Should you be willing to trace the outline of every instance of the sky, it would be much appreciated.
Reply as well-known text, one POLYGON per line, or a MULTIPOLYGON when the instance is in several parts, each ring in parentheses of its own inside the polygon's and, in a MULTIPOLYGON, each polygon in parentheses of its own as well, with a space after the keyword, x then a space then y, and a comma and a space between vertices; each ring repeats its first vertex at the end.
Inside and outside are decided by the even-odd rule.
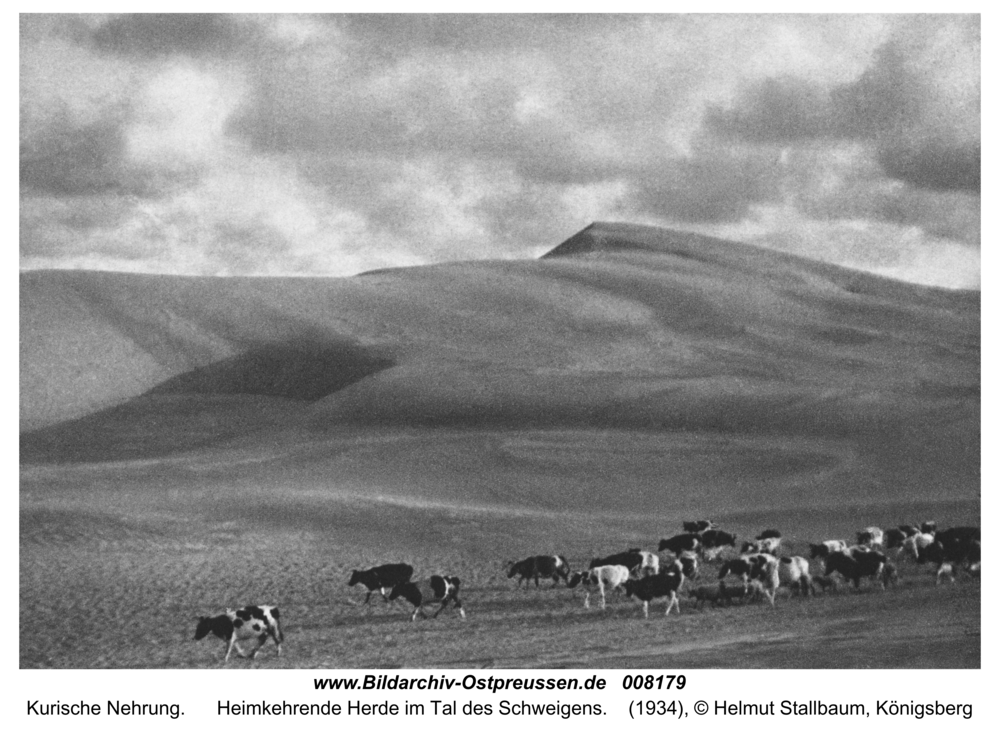
POLYGON ((459 260, 537 258, 595 220, 643 223, 726 237, 910 281, 952 288, 980 288, 980 18, 974 15, 20 15, 20 269, 77 268, 198 275, 349 275, 367 270, 459 260))

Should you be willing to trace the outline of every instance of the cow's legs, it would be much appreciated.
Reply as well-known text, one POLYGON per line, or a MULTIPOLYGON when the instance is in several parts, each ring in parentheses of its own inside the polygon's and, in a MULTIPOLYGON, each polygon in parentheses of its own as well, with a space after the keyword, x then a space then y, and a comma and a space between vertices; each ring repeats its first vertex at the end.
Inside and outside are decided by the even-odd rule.
POLYGON ((236 636, 234 632, 230 639, 224 663, 228 661, 230 657, 232 650, 235 649, 237 653, 240 657, 245 657, 245 655, 239 646, 236 641, 236 636))
POLYGON ((647 620, 648 618, 648 612, 649 602, 644 600, 643 605, 644 616, 647 620))

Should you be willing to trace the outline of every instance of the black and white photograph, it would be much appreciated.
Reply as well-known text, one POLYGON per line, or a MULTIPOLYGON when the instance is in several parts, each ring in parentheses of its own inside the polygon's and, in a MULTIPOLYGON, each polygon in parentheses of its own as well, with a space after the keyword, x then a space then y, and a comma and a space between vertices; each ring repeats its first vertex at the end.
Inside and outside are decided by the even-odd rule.
POLYGON ((408 670, 775 670, 856 669, 981 669, 981 18, 979 14, 569 13, 541 14, 20 14, 19 19, 19 669, 408 670))

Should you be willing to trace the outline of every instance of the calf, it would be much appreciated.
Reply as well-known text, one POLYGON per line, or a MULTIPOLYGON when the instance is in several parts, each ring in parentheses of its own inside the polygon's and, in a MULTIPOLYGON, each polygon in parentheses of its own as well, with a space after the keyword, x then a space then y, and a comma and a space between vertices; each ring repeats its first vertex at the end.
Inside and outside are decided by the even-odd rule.
POLYGON ((920 563, 926 562, 926 560, 921 560, 923 557, 923 551, 934 542, 934 535, 922 533, 917 534, 907 537, 902 544, 902 549, 904 553, 920 563))
MULTIPOLYGON (((605 589, 612 590, 616 588, 621 588, 630 577, 630 570, 624 565, 605 565, 593 568, 585 572, 578 572, 573 574, 567 583, 567 588, 573 588, 582 583, 585 587, 597 586, 600 593, 602 610, 606 607, 605 589)), ((588 587, 585 598, 584 608, 589 608, 589 602, 590 592, 588 587)))
POLYGON ((409 581, 413 573, 413 568, 410 564, 399 563, 382 565, 363 571, 353 570, 347 586, 352 587, 359 583, 363 584, 368 590, 364 604, 368 605, 372 595, 377 589, 386 602, 388 602, 387 594, 396 585, 409 581))
POLYGON ((705 602, 711 602, 714 607, 727 602, 726 587, 722 584, 716 585, 704 585, 689 589, 688 594, 694 601, 697 609, 705 602))
POLYGON ((884 579, 882 573, 887 559, 883 553, 876 551, 858 551, 852 554, 844 552, 831 553, 826 559, 825 575, 828 576, 835 572, 839 573, 847 580, 852 581, 856 589, 860 588, 860 579, 866 576, 878 581, 885 588, 884 579))
POLYGON ((815 593, 817 586, 825 593, 828 591, 835 591, 839 588, 835 577, 819 576, 813 576, 812 578, 813 592, 815 593))
POLYGON ((661 573, 636 579, 629 579, 624 584, 624 589, 629 597, 635 596, 643 602, 644 617, 648 619, 649 602, 657 598, 668 597, 669 599, 665 614, 666 616, 675 605, 680 614, 678 594, 684 580, 683 567, 681 561, 675 561, 672 565, 664 569, 661 573))
POLYGON ((662 539, 658 546, 658 551, 668 550, 675 555, 679 555, 685 551, 697 551, 701 544, 700 536, 696 533, 687 533, 675 536, 668 539, 662 539))
POLYGON ((415 621, 418 613, 425 618, 427 616, 422 607, 427 604, 440 602, 440 606, 434 614, 434 619, 452 601, 463 619, 466 615, 458 595, 460 584, 460 578, 453 576, 432 575, 429 580, 423 580, 416 582, 405 582, 394 586, 388 597, 390 601, 400 597, 404 598, 414 606, 414 611, 410 621, 415 621))
POLYGON ((201 640, 210 633, 228 643, 224 663, 228 661, 234 647, 240 657, 246 657, 238 644, 238 640, 257 639, 258 645, 249 655, 252 660, 270 636, 275 642, 280 656, 283 637, 279 622, 280 615, 277 606, 245 606, 235 610, 228 609, 225 613, 212 617, 200 617, 195 633, 194 640, 201 640))
MULTIPOLYGON (((729 575, 734 575, 742 578, 744 590, 748 587, 752 574, 758 563, 759 554, 753 555, 745 555, 735 559, 728 561, 721 566, 718 576, 720 583, 729 575)), ((774 556, 766 556, 770 559, 774 556)))
POLYGON ((539 578, 552 578, 554 586, 558 585, 559 579, 568 580, 570 573, 570 568, 564 556, 554 555, 536 555, 517 562, 507 562, 507 577, 512 578, 518 574, 518 588, 522 582, 534 579, 536 589, 539 585, 539 578))

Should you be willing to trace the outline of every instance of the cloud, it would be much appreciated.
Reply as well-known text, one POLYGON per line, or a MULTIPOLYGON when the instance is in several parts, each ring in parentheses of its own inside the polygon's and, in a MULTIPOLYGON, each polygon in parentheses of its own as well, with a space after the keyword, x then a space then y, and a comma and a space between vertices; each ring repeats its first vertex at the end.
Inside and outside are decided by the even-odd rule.
MULTIPOLYGON (((788 243, 808 244, 781 222, 793 222, 818 239, 828 229, 833 242, 863 220, 903 250, 918 242, 978 242, 979 138, 978 19, 973 16, 582 15, 220 15, 21 16, 22 256, 30 265, 69 263, 196 273, 343 273, 379 267, 479 257, 525 257, 539 253, 596 219, 613 218, 765 238, 759 230, 766 223, 788 243), (793 212, 780 221, 760 215, 771 210, 793 212)), ((831 252, 858 262, 845 248, 831 244, 831 252)))
POLYGON ((187 13, 182 14, 142 13, 113 17, 93 34, 91 41, 96 50, 126 57, 149 58, 183 54, 195 57, 228 55, 236 51, 248 42, 256 39, 255 26, 234 15, 187 13))

